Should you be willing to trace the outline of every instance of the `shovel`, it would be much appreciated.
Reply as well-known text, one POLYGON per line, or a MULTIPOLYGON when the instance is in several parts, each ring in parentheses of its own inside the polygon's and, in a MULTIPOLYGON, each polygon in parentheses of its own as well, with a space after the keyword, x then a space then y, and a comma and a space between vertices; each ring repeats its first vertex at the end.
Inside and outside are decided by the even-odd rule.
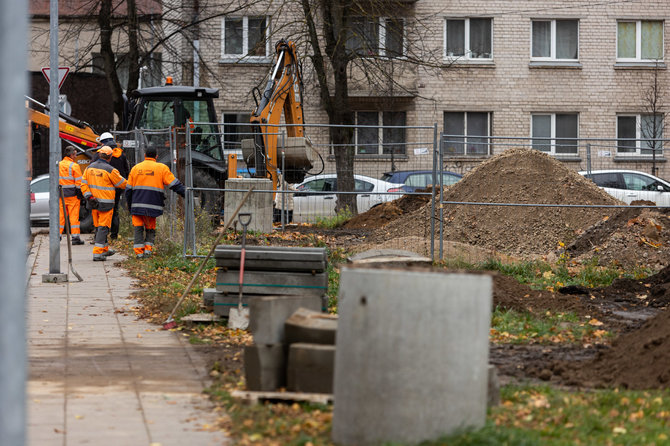
POLYGON ((62 188, 59 184, 59 190, 61 201, 65 222, 65 226, 67 239, 68 253, 68 261, 69 267, 71 271, 77 278, 79 282, 83 282, 83 278, 76 272, 72 263, 71 239, 70 230, 70 225, 69 214, 65 205, 64 197, 64 193, 62 188))
POLYGON ((239 221, 243 228, 241 251, 239 282, 239 289, 238 304, 237 308, 231 308, 229 312, 228 326, 229 328, 246 330, 249 324, 249 308, 243 308, 242 300, 243 294, 244 266, 245 260, 246 234, 248 226, 251 220, 251 213, 239 213, 239 221))

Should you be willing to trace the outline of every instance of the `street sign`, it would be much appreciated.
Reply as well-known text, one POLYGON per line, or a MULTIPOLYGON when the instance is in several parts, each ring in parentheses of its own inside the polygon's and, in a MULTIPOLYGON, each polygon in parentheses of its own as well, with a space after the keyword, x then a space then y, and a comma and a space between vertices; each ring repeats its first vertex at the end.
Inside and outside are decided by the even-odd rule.
MULTIPOLYGON (((70 68, 68 67, 59 67, 58 70, 58 88, 60 89, 63 83, 69 72, 70 68)), ((42 70, 41 70, 47 81, 48 82, 50 83, 50 68, 48 67, 43 67, 42 70)))

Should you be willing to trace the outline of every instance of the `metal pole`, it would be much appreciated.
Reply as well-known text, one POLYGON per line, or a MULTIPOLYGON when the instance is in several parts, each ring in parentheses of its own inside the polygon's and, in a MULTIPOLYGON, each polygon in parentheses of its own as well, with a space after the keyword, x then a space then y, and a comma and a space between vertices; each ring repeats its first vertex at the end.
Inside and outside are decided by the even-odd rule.
POLYGON ((591 144, 589 143, 586 144, 587 165, 587 174, 590 175, 591 175, 592 166, 591 165, 591 144))
POLYGON ((286 208, 286 194, 285 196, 286 188, 286 182, 285 177, 286 173, 285 168, 285 134, 286 133, 282 132, 281 159, 281 164, 282 182, 281 187, 283 192, 281 199, 282 203, 282 207, 280 212, 282 232, 285 232, 285 225, 287 222, 288 216, 288 212, 286 208))
MULTIPOLYGON (((439 259, 442 260, 444 255, 443 250, 444 234, 443 236, 444 228, 444 217, 443 212, 444 212, 442 203, 444 200, 442 186, 439 193, 440 200, 440 204, 438 208, 439 216, 440 231, 439 250, 439 259)), ((439 170, 438 170, 440 178, 442 178, 443 162, 443 157, 442 144, 439 144, 438 150, 439 154, 439 170)), ((435 128, 434 132, 435 142, 437 137, 437 123, 435 123, 435 128)), ((442 181, 439 182, 442 184, 442 181)))
POLYGON ((49 102, 50 110, 49 153, 49 191, 50 195, 49 202, 49 254, 49 274, 60 274, 60 239, 59 222, 58 165, 60 158, 59 122, 58 85, 59 78, 58 47, 58 0, 50 0, 50 93, 49 102))
POLYGON ((0 252, 0 282, 2 286, 2 308, 0 318, 0 443, 20 446, 25 444, 26 406, 25 400, 26 364, 26 260, 26 229, 24 225, 28 221, 26 172, 27 160, 26 119, 25 112, 16 112, 25 109, 24 96, 27 92, 27 0, 0 0, 0 70, 0 83, 4 94, 0 105, 0 120, 3 124, 3 130, 0 134, 0 147, 11 152, 13 156, 7 156, 0 165, 0 219, 0 238, 2 245, 0 252), (26 187, 17 190, 18 184, 26 187))
POLYGON ((430 245, 431 253, 431 260, 435 261, 434 251, 435 247, 435 210, 436 188, 436 182, 437 152, 437 148, 436 144, 437 138, 437 123, 435 123, 433 129, 434 133, 433 148, 433 160, 432 179, 433 177, 432 185, 433 183, 431 198, 430 228, 431 234, 431 241, 430 245))

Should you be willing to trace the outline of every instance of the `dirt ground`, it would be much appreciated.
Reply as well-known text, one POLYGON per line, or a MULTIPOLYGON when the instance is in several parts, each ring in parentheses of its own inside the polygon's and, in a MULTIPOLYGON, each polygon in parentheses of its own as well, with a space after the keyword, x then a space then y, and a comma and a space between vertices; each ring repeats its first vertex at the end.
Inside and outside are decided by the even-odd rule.
MULTIPOLYGON (((583 177, 548 155, 524 149, 512 149, 493 157, 465 175, 461 181, 443 190, 445 204, 443 209, 445 245, 475 261, 495 257, 502 260, 545 259, 551 261, 560 257, 575 265, 589 261, 604 266, 619 265, 627 269, 640 269, 652 274, 643 280, 618 279, 606 288, 591 289, 568 287, 555 292, 534 290, 507 276, 494 273, 494 306, 539 314, 569 312, 595 319, 616 336, 611 345, 492 345, 490 361, 497 366, 503 382, 514 380, 540 380, 568 386, 589 387, 670 388, 670 212, 647 208, 502 206, 477 206, 452 203, 479 202, 528 204, 623 205, 583 177)), ((306 237, 317 238, 331 248, 342 248, 349 252, 388 247, 411 250, 423 254, 430 253, 430 196, 407 196, 378 206, 352 219, 341 228, 325 229, 301 225, 289 226, 289 233, 272 237, 271 244, 295 244, 306 237)))

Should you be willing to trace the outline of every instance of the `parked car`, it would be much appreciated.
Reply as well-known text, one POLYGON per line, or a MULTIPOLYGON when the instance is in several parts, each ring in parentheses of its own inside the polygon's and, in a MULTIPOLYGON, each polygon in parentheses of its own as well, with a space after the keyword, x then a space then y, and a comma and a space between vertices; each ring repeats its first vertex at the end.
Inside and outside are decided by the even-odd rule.
POLYGON ((642 200, 654 202, 659 206, 670 206, 670 183, 662 179, 643 172, 631 170, 593 170, 590 175, 585 171, 578 172, 584 176, 591 179, 600 187, 608 193, 618 199, 628 204, 637 200, 642 200))
MULTIPOLYGON (((45 174, 32 179, 30 185, 30 218, 31 224, 48 224, 49 220, 49 174, 45 174)), ((93 224, 91 212, 86 207, 83 202, 80 208, 80 229, 82 233, 88 233, 93 231, 93 224)))
MULTIPOLYGON (((403 183, 402 189, 407 192, 413 192, 418 189, 424 189, 433 183, 433 172, 430 170, 405 170, 403 171, 396 171, 384 173, 381 179, 388 182, 395 183, 403 183)), ((446 186, 456 183, 462 178, 461 174, 448 171, 442 171, 443 185, 446 186)), ((439 177, 438 175, 436 183, 439 184, 439 177)))
MULTIPOLYGON (((324 174, 310 177, 301 183, 295 186, 293 222, 314 222, 319 218, 336 216, 335 209, 337 197, 334 192, 338 191, 336 174, 324 174)), ((386 194, 386 192, 402 192, 402 184, 389 182, 361 175, 354 175, 355 187, 357 193, 357 207, 359 213, 365 212, 374 206, 383 202, 394 200, 400 196, 396 194, 386 194)))
POLYGON ((47 223, 49 220, 49 174, 41 175, 31 180, 30 187, 30 219, 31 223, 47 223))

